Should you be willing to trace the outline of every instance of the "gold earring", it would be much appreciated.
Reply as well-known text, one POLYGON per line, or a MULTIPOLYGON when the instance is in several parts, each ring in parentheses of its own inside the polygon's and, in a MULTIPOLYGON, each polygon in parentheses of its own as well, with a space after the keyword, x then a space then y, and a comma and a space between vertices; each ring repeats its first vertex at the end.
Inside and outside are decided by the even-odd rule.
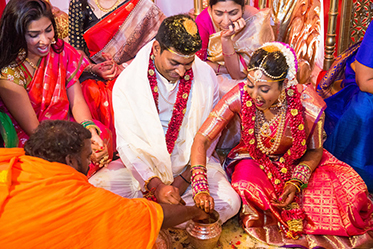
POLYGON ((278 100, 277 107, 281 107, 283 104, 285 100, 286 96, 285 90, 282 90, 281 94, 279 95, 278 100))
POLYGON ((52 44, 56 44, 56 41, 54 37, 51 43, 52 44))

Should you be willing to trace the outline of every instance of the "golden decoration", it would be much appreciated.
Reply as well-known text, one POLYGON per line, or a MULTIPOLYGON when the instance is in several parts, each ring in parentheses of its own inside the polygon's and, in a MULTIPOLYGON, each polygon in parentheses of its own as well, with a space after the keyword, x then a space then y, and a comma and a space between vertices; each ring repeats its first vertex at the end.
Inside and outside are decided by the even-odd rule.
POLYGON ((190 77, 189 75, 185 75, 184 78, 186 81, 189 81, 190 77))
POLYGON ((99 0, 95 0, 95 2, 97 6, 101 11, 106 12, 110 12, 117 8, 120 2, 120 0, 117 0, 111 8, 106 8, 102 7, 99 3, 99 0))
POLYGON ((0 183, 5 183, 8 181, 9 173, 8 175, 9 171, 7 170, 2 170, 0 173, 0 183))
POLYGON ((197 26, 196 26, 195 22, 189 19, 186 19, 183 23, 183 25, 185 29, 189 34, 193 36, 197 34, 198 30, 197 26))
POLYGON ((186 108, 184 108, 182 112, 184 115, 186 112, 186 108))
POLYGON ((294 117, 295 116, 298 114, 298 110, 296 109, 291 109, 291 113, 294 117))
POLYGON ((151 69, 150 68, 148 72, 150 76, 153 76, 155 72, 153 72, 155 71, 151 69))
POLYGON ((153 89, 154 92, 158 92, 158 87, 156 85, 153 89))
POLYGON ((249 134, 253 134, 254 130, 255 129, 249 129, 248 132, 249 134))
POLYGON ((251 107, 252 105, 252 101, 247 101, 246 104, 247 107, 251 107))
POLYGON ((289 156, 291 155, 291 151, 289 149, 288 152, 287 152, 289 156))
POLYGON ((260 165, 260 167, 263 171, 264 170, 264 166, 262 165, 260 165))
POLYGON ((154 60, 155 58, 154 54, 153 54, 150 56, 151 60, 154 60))
POLYGON ((301 143, 303 146, 306 144, 306 140, 304 138, 301 143))
POLYGON ((255 121, 256 117, 254 116, 253 115, 252 120, 255 121))
POLYGON ((181 96, 185 99, 188 98, 188 93, 185 93, 181 96))
POLYGON ((278 179, 275 179, 274 183, 277 185, 281 183, 282 182, 278 179))
POLYGON ((280 171, 284 174, 286 174, 288 170, 284 167, 284 169, 283 167, 280 171))
POLYGON ((288 95, 289 96, 293 96, 294 94, 294 90, 292 89, 290 89, 287 91, 288 95))
POLYGON ((251 143, 251 145, 255 143, 255 139, 251 139, 249 142, 250 145, 251 143))
POLYGON ((125 8, 128 12, 132 11, 132 9, 133 9, 135 5, 133 3, 129 3, 125 8))
POLYGON ((289 224, 289 229, 292 231, 299 232, 303 231, 303 220, 299 219, 297 220, 293 219, 288 221, 287 222, 288 226, 289 224))
POLYGON ((267 176, 268 176, 269 179, 273 178, 272 177, 272 173, 270 171, 267 176))
POLYGON ((286 160, 282 157, 280 157, 279 161, 281 162, 279 163, 284 163, 285 161, 286 160))
POLYGON ((304 131, 304 125, 302 124, 301 123, 298 127, 298 129, 302 131, 303 129, 304 131))

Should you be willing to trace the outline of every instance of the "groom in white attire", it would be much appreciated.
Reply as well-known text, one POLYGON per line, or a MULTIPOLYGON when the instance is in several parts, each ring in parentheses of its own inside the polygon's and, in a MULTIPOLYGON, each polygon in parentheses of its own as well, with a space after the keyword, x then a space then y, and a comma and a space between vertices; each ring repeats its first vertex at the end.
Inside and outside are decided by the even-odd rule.
MULTIPOLYGON (((214 106, 219 101, 218 86, 214 71, 194 54, 201 48, 201 41, 196 24, 188 15, 177 15, 166 18, 162 23, 155 39, 143 47, 132 62, 119 76, 113 89, 113 102, 115 122, 117 137, 117 147, 121 160, 114 161, 91 177, 90 181, 93 185, 104 188, 125 197, 132 198, 145 197, 161 203, 181 204, 194 205, 193 192, 191 185, 191 167, 189 163, 192 145, 194 137, 214 106)), ((220 219, 224 222, 239 211, 241 200, 228 181, 226 175, 221 166, 217 161, 210 158, 207 168, 208 191, 202 191, 207 197, 206 202, 220 214, 220 219)))

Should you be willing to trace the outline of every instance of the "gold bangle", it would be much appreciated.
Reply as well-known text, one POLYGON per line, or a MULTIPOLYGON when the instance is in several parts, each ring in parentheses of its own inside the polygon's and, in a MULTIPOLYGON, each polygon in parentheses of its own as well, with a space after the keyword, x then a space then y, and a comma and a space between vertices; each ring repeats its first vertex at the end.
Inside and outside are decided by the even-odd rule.
POLYGON ((101 135, 101 131, 99 127, 98 126, 94 124, 90 124, 89 126, 88 124, 85 128, 89 130, 90 128, 94 128, 99 136, 101 135))
POLYGON ((201 191, 197 193, 193 198, 195 201, 195 197, 200 194, 203 193, 205 193, 209 195, 211 194, 207 191, 201 191))
POLYGON ((151 191, 148 189, 148 185, 150 181, 154 178, 156 178, 160 179, 161 178, 157 176, 153 176, 149 178, 145 181, 144 185, 144 189, 147 191, 151 191))
POLYGON ((300 188, 296 183, 289 181, 287 183, 286 181, 284 188, 289 184, 291 184, 296 187, 296 189, 299 191, 297 192, 301 192, 300 188))

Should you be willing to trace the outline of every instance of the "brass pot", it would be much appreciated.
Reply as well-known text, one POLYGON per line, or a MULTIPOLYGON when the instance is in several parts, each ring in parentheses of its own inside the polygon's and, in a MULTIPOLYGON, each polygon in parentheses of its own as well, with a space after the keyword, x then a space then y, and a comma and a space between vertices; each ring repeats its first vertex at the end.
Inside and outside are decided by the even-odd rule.
POLYGON ((222 230, 218 212, 214 210, 210 215, 210 218, 207 220, 199 221, 195 221, 191 220, 187 223, 186 230, 188 234, 189 239, 194 248, 199 249, 212 249, 216 248, 217 243, 220 237, 222 230))

